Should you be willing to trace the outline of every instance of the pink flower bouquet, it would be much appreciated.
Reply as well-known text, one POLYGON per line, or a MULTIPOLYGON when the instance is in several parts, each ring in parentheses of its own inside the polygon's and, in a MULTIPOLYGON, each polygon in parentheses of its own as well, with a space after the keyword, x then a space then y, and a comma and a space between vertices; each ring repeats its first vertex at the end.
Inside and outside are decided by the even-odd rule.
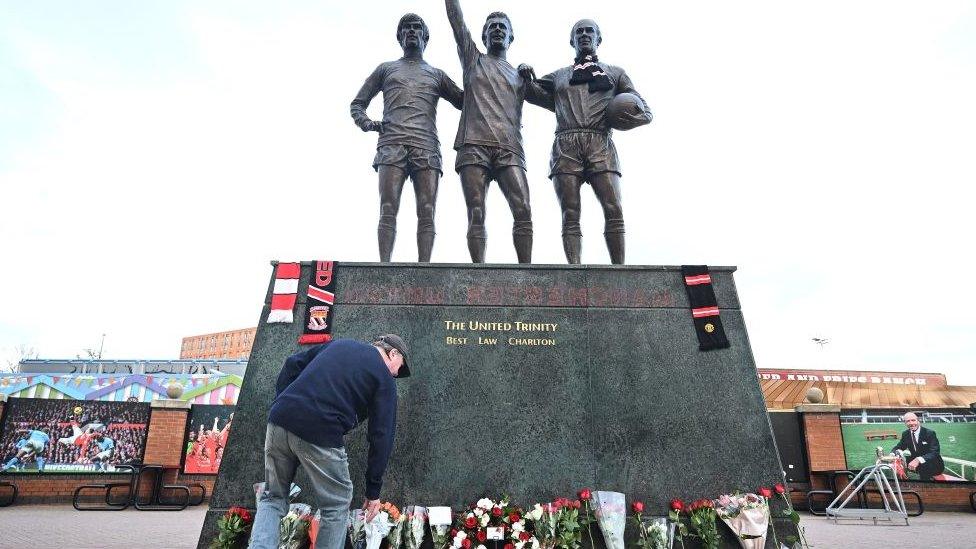
POLYGON ((746 494, 728 494, 720 496, 715 502, 717 516, 727 525, 736 536, 743 549, 762 549, 765 545, 766 535, 769 524, 769 516, 766 498, 752 493, 746 494))

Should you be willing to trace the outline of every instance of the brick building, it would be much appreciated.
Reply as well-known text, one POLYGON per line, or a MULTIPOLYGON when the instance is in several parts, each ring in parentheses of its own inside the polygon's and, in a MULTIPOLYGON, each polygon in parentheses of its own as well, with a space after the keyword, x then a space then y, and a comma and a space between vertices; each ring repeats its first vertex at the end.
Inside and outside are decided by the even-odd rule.
POLYGON ((256 328, 241 329, 207 334, 189 336, 183 337, 180 355, 181 359, 248 359, 253 343, 256 328))

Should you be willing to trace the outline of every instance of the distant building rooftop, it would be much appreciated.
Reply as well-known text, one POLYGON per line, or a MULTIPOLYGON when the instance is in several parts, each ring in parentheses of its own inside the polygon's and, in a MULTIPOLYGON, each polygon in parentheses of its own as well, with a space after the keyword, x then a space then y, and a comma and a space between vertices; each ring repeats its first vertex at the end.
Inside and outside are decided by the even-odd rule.
POLYGON ((247 365, 247 359, 222 360, 218 359, 117 359, 113 360, 85 359, 30 359, 19 362, 19 373, 70 373, 103 374, 154 374, 158 373, 181 374, 202 374, 214 372, 243 376, 247 365))
POLYGON ((970 404, 976 402, 976 386, 948 386, 944 375, 929 373, 779 369, 758 369, 758 376, 768 410, 787 410, 806 403, 806 392, 815 386, 824 392, 823 404, 832 404, 851 409, 873 408, 878 409, 909 408, 970 408, 970 404))

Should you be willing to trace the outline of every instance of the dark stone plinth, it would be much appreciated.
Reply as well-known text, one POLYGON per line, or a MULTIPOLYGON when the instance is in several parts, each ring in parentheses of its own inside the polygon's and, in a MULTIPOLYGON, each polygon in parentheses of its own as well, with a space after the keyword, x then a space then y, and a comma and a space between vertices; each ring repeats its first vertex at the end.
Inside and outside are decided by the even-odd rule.
MULTIPOLYGON (((522 506, 573 494, 581 487, 619 491, 647 503, 649 513, 664 515, 670 498, 694 499, 771 485, 783 479, 733 279, 734 268, 713 267, 712 277, 731 348, 700 353, 679 268, 642 266, 527 266, 342 263, 338 269, 334 336, 363 339, 382 332, 399 332, 410 345, 412 377, 398 382, 399 404, 396 446, 385 477, 382 497, 398 504, 461 506, 483 496, 507 494, 522 506), (554 330, 536 326, 521 331, 515 322, 556 325, 554 330), (511 324, 470 330, 470 322, 511 324)), ((274 383, 284 359, 300 349, 306 280, 312 265, 304 263, 294 324, 265 324, 271 294, 268 290, 228 444, 201 539, 202 547, 213 537, 216 519, 231 505, 254 506, 253 483, 263 480, 263 445, 267 411, 274 394, 274 383)), ((366 448, 363 425, 346 438, 357 506, 361 503, 366 448)))

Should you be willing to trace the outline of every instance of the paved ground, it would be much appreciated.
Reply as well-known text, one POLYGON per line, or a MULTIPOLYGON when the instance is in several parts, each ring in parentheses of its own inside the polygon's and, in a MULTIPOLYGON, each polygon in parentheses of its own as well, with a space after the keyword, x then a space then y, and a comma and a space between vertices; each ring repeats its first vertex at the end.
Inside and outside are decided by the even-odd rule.
POLYGON ((25 505, 0 508, 0 549, 188 549, 195 548, 207 509, 204 505, 178 512, 142 512, 132 508, 122 511, 103 511, 81 512, 75 510, 69 505, 25 505))
MULTIPOLYGON (((193 549, 207 509, 201 507, 193 508, 180 512, 143 512, 132 510, 117 512, 78 512, 69 506, 37 505, 21 505, 0 509, 0 549, 61 549, 66 548, 91 549, 193 549)), ((910 526, 874 526, 869 523, 836 525, 823 518, 803 515, 809 540, 816 549, 855 549, 875 547, 905 549, 976 549, 976 513, 941 513, 927 512, 923 516, 910 519, 910 526)))

